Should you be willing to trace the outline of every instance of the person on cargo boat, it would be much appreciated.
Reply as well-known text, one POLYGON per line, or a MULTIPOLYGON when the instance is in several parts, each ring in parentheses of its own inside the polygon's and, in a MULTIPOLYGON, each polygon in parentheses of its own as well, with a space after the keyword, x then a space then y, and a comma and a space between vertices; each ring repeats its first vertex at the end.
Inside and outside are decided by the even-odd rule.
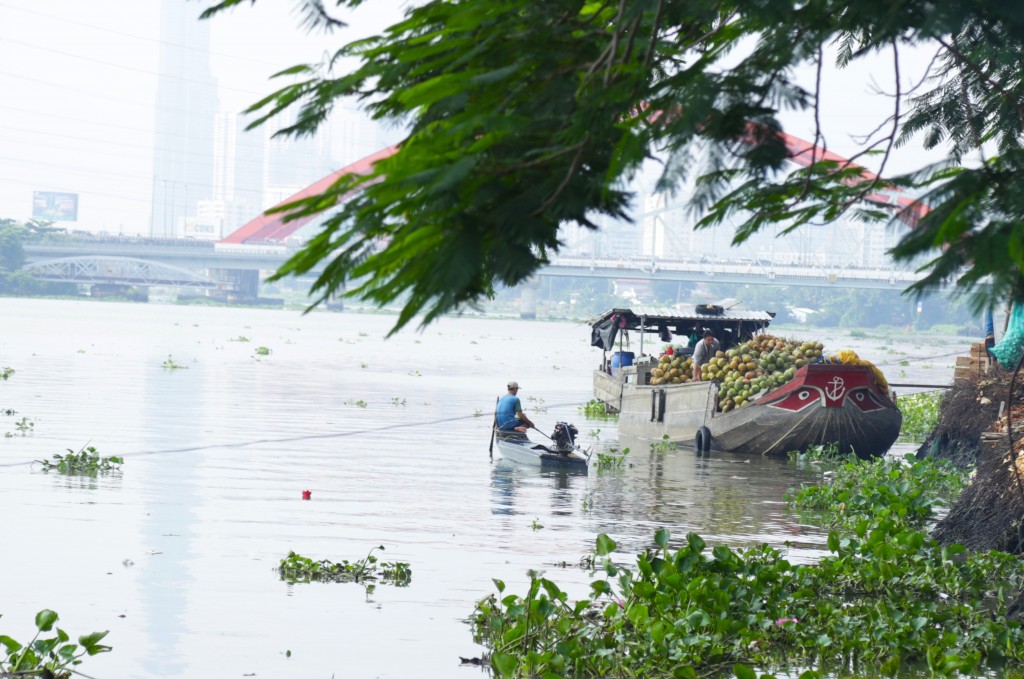
POLYGON ((693 381, 701 381, 701 366, 707 363, 720 349, 720 344, 711 331, 705 331, 703 341, 698 343, 694 350, 692 358, 693 366, 693 381))
POLYGON ((518 394, 519 386, 516 381, 509 381, 507 387, 509 392, 499 399, 496 410, 496 425, 499 430, 506 432, 516 431, 525 434, 529 428, 535 428, 535 424, 524 414, 518 394))

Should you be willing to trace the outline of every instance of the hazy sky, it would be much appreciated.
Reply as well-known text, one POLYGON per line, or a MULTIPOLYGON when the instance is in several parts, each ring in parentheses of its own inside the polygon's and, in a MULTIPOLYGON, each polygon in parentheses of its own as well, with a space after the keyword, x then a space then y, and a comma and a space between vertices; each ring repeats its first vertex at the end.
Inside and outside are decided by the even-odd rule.
MULTIPOLYGON (((0 217, 30 218, 32 190, 65 191, 79 193, 79 222, 69 227, 116 233, 145 233, 149 227, 155 99, 159 43, 159 0, 0 0, 0 217)), ((247 3, 211 22, 211 64, 219 85, 220 110, 241 110, 274 88, 267 76, 292 64, 319 61, 324 54, 347 41, 379 31, 402 17, 402 0, 369 0, 356 12, 339 13, 352 27, 330 35, 302 31, 292 0, 260 0, 251 6, 247 3)), ((825 90, 828 97, 823 113, 830 148, 842 154, 855 150, 849 134, 869 132, 884 119, 889 102, 868 92, 873 72, 882 88, 892 89, 891 57, 883 56, 842 73, 826 73, 825 90)), ((904 54, 904 80, 917 79, 932 55, 922 50, 904 54)), ((889 168, 902 171, 919 165, 923 156, 909 148, 896 157, 889 168)), ((787 129, 799 135, 813 135, 809 119, 787 118, 787 129)), ((210 2, 187 0, 196 17, 210 2)))
MULTIPOLYGON (((72 228, 130 233, 149 231, 152 173, 152 149, 160 33, 158 0, 0 0, 0 217, 30 218, 32 190, 79 192, 79 221, 72 228)), ((211 21, 211 65, 219 86, 220 110, 240 111, 275 88, 268 76, 295 63, 318 62, 325 52, 357 37, 379 31, 403 16, 399 0, 378 0, 354 13, 345 13, 353 28, 330 35, 302 31, 291 0, 262 0, 253 6, 247 4, 211 21)), ((186 4, 197 15, 211 3, 192 0, 186 4)))

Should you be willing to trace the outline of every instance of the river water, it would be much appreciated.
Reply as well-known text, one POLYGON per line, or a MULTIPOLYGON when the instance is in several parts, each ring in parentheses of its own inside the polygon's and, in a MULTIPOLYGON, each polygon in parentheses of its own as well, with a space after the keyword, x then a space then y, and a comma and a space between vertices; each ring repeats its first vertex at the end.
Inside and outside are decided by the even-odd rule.
MULTIPOLYGON (((746 545, 763 542, 786 548, 792 561, 820 558, 826 533, 782 502, 785 489, 821 479, 816 467, 726 454, 698 457, 691 449, 653 450, 646 442, 618 440, 614 422, 587 420, 577 409, 591 398, 591 371, 601 359, 584 324, 451 317, 421 332, 405 331, 385 341, 394 316, 52 300, 0 299, 0 365, 16 371, 0 390, 0 431, 0 498, 4 565, 0 579, 0 632, 27 641, 35 612, 50 607, 71 636, 108 628, 113 652, 85 660, 81 670, 97 678, 306 677, 474 677, 481 671, 458 660, 481 655, 464 620, 499 577, 511 592, 524 593, 531 571, 542 571, 578 598, 592 578, 577 565, 602 531, 618 542, 622 561, 651 543, 656 529, 667 526, 676 545, 696 531, 710 544, 746 545), (490 415, 507 379, 517 379, 527 413, 547 434, 562 419, 576 424, 586 446, 629 448, 625 466, 577 475, 526 468, 488 458, 490 415), (290 550, 315 559, 356 560, 378 545, 382 560, 409 562, 413 578, 408 587, 379 586, 370 594, 358 584, 285 584, 274 569, 290 550), (126 459, 121 472, 96 478, 67 477, 42 471, 34 461, 86 445, 126 459)), ((838 335, 820 338, 828 349, 852 348, 883 365, 890 382, 949 383, 955 354, 967 352, 968 339, 838 335)))

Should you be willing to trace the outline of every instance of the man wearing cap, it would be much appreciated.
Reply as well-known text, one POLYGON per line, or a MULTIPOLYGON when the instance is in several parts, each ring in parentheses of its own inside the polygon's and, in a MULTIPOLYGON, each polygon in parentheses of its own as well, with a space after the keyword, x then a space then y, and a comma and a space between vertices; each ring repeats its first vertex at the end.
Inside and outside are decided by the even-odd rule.
POLYGON ((535 426, 524 413, 518 396, 519 384, 515 381, 509 381, 508 386, 508 393, 499 399, 496 410, 496 425, 500 431, 514 431, 525 433, 531 428, 535 426))

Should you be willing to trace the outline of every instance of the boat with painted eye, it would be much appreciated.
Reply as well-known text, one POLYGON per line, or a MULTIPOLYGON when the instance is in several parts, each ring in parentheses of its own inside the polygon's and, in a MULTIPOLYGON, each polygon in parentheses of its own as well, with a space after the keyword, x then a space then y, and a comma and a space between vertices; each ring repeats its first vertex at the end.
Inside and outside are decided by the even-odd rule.
POLYGON ((641 359, 623 355, 622 342, 610 361, 607 355, 618 333, 631 330, 659 334, 663 340, 671 328, 680 336, 696 327, 712 330, 716 337, 727 337, 731 347, 753 338, 767 327, 775 314, 752 311, 726 311, 718 307, 704 307, 689 313, 615 309, 592 321, 592 344, 606 351, 600 367, 594 372, 594 396, 619 415, 618 432, 638 438, 691 443, 697 449, 775 456, 821 444, 838 444, 841 453, 852 452, 863 458, 883 455, 898 438, 902 420, 900 411, 871 366, 821 362, 800 366, 785 383, 763 392, 743 406, 723 412, 719 405, 719 385, 713 381, 661 383, 653 375, 658 359, 644 356, 641 338, 641 359))
POLYGON ((523 432, 495 430, 495 442, 502 457, 516 463, 535 466, 546 466, 568 467, 585 471, 588 467, 589 455, 575 443, 576 428, 572 424, 558 423, 552 436, 550 445, 535 443, 523 432))

